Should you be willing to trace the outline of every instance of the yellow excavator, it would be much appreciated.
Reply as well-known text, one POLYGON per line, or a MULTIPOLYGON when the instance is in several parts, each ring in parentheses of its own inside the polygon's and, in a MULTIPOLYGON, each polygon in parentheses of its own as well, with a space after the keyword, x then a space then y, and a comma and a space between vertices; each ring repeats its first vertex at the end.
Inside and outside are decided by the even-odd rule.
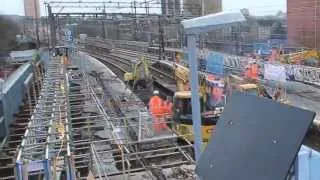
MULTIPOLYGON (((183 66, 176 64, 174 68, 174 72, 177 86, 177 90, 174 95, 173 102, 173 123, 172 127, 174 131, 181 135, 186 139, 193 142, 192 116, 191 97, 191 93, 189 85, 189 69, 183 66)), ((203 74, 199 74, 199 80, 200 88, 199 92, 200 98, 201 119, 202 139, 205 143, 208 141, 214 129, 218 119, 222 112, 224 103, 222 103, 222 106, 209 106, 207 100, 207 89, 210 87, 206 81, 206 76, 203 74)))
POLYGON ((231 75, 226 78, 226 85, 227 83, 230 87, 230 89, 234 89, 238 91, 243 92, 248 94, 262 97, 274 100, 275 101, 286 104, 290 104, 290 103, 287 99, 285 89, 280 87, 280 86, 277 87, 272 90, 274 92, 270 93, 268 92, 264 86, 258 83, 253 83, 242 78, 234 75, 231 75))
MULTIPOLYGON (((273 100, 273 97, 269 95, 263 87, 257 84, 248 82, 240 77, 231 75, 220 80, 211 81, 205 73, 199 73, 199 81, 200 89, 199 87, 200 102, 202 138, 203 142, 207 142, 215 128, 215 126, 224 108, 228 95, 230 95, 233 90, 241 91, 242 92, 253 95, 267 97, 273 100), (208 90, 216 87, 220 88, 224 90, 223 95, 222 93, 223 98, 221 102, 213 105, 210 101, 212 91, 208 90)), ((174 68, 174 72, 177 86, 177 90, 174 95, 173 108, 173 124, 172 129, 182 136, 186 139, 193 142, 192 116, 191 97, 191 92, 189 88, 189 69, 181 65, 176 64, 174 68)))
MULTIPOLYGON (((153 81, 152 76, 149 70, 149 65, 148 60, 144 57, 143 56, 140 60, 132 64, 132 71, 130 72, 126 72, 124 75, 124 81, 128 83, 131 88, 132 88, 134 92, 139 94, 144 93, 147 95, 144 96, 142 95, 141 97, 149 98, 147 94, 149 94, 152 92, 153 92, 153 81)), ((144 100, 148 100, 146 99, 141 99, 144 100)))

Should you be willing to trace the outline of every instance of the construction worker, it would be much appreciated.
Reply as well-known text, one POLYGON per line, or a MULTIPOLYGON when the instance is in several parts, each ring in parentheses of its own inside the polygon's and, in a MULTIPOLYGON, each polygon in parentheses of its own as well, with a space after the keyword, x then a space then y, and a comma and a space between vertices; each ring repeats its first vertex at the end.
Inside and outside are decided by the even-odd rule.
POLYGON ((256 80, 254 81, 258 80, 259 68, 257 63, 255 62, 254 62, 248 66, 246 71, 245 73, 246 77, 250 79, 251 80, 256 80))
MULTIPOLYGON (((173 116, 172 115, 172 109, 173 105, 172 102, 172 98, 169 96, 167 96, 166 100, 164 102, 164 107, 165 115, 169 117, 173 116)), ((166 119, 168 119, 167 117, 166 119)))
POLYGON ((173 107, 172 98, 173 97, 167 96, 166 101, 164 101, 164 107, 165 119, 163 119, 167 121, 165 122, 163 122, 161 127, 163 128, 161 129, 165 129, 169 127, 167 126, 172 127, 170 123, 168 124, 167 120, 169 120, 169 122, 172 118, 172 113, 173 115, 172 111, 173 107))
POLYGON ((159 91, 155 90, 153 93, 153 96, 150 98, 149 103, 149 109, 152 115, 153 119, 153 126, 156 133, 160 133, 161 129, 162 129, 162 125, 161 121, 164 117, 164 114, 163 101, 159 96, 159 91))
POLYGON ((251 67, 251 69, 252 79, 257 80, 258 80, 259 71, 259 67, 257 63, 255 62, 254 62, 251 67))
POLYGON ((63 56, 62 59, 63 57, 63 61, 64 65, 70 65, 70 62, 67 56, 63 56))
POLYGON ((180 53, 176 52, 175 53, 175 60, 177 64, 180 64, 181 60, 181 56, 180 53))
POLYGON ((219 87, 213 87, 211 93, 212 93, 212 97, 210 98, 212 98, 212 102, 214 105, 215 106, 223 102, 223 88, 219 87))

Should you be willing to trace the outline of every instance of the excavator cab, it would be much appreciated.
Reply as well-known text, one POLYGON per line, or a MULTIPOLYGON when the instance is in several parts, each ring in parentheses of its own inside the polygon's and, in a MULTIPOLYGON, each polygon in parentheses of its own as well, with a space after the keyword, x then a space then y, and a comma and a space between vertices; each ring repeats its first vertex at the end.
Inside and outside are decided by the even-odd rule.
MULTIPOLYGON (((183 136, 183 137, 189 141, 193 142, 194 141, 193 136, 193 129, 192 124, 193 126, 192 117, 191 95, 191 91, 181 91, 175 93, 173 103, 173 127, 172 127, 178 134, 183 136)), ((204 97, 200 96, 201 125, 202 133, 202 138, 204 142, 208 141, 214 129, 218 119, 219 115, 214 110, 210 110, 207 106, 204 100, 204 97)))
POLYGON ((124 74, 124 79, 133 90, 135 92, 139 94, 146 94, 140 97, 145 97, 146 99, 141 99, 144 101, 146 101, 150 93, 153 92, 153 81, 152 76, 149 70, 149 66, 148 61, 146 58, 142 57, 139 61, 135 62, 132 66, 132 71, 124 74))

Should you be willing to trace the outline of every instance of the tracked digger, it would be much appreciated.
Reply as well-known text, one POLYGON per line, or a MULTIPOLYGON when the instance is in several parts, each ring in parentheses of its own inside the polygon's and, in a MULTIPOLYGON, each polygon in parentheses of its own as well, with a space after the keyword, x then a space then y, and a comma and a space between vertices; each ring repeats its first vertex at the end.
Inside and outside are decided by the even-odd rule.
MULTIPOLYGON (((173 102, 173 123, 172 127, 174 131, 175 131, 189 141, 193 142, 192 117, 191 97, 191 93, 189 85, 189 69, 185 67, 175 63, 174 69, 174 73, 176 81, 177 86, 177 90, 174 95, 173 102)), ((223 109, 224 101, 221 105, 213 106, 209 106, 206 90, 210 86, 207 82, 206 75, 200 72, 199 77, 200 90, 199 88, 201 112, 201 124, 202 138, 204 142, 208 141, 219 117, 223 109)))
POLYGON ((149 70, 149 65, 148 60, 144 57, 141 58, 141 59, 137 61, 132 64, 131 72, 126 72, 124 75, 124 80, 135 93, 139 94, 140 98, 145 102, 147 102, 149 96, 147 96, 153 92, 153 79, 151 74, 149 70))
MULTIPOLYGON (((199 91, 200 101, 201 120, 202 142, 207 142, 215 128, 215 126, 224 108, 224 106, 227 101, 228 97, 234 90, 243 92, 244 93, 252 95, 259 96, 275 100, 284 103, 280 96, 284 92, 280 89, 277 89, 274 94, 270 95, 264 87, 259 84, 235 75, 231 75, 221 78, 211 79, 208 74, 199 72, 199 91), (223 89, 220 94, 221 98, 219 103, 213 104, 210 102, 212 97, 212 88, 223 89)), ((191 93, 189 85, 189 69, 179 64, 174 64, 174 73, 176 81, 177 89, 174 95, 173 112, 173 123, 172 128, 180 135, 193 143, 192 115, 191 98, 191 93)))

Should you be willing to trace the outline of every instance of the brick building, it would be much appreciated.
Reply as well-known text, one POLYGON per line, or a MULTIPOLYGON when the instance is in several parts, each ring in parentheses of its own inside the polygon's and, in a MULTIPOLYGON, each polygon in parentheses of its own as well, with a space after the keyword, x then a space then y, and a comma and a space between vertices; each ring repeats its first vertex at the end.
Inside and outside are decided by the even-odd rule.
POLYGON ((25 16, 35 18, 39 18, 40 16, 40 9, 39 0, 24 0, 24 4, 25 16))
POLYGON ((317 16, 320 16, 320 0, 287 0, 287 15, 288 37, 288 42, 290 46, 299 47, 318 48, 319 50, 320 44, 320 35, 319 31, 320 25, 320 18, 317 16))

